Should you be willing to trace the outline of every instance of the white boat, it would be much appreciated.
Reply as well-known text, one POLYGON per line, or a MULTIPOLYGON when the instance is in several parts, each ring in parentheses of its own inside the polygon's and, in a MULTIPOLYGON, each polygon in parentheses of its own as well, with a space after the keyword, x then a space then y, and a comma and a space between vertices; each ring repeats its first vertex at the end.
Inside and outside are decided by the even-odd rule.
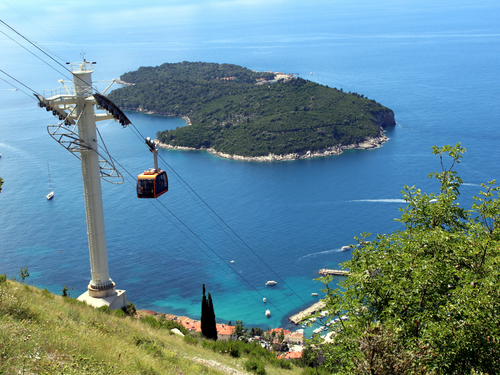
POLYGON ((344 251, 346 251, 350 249, 350 246, 342 246, 341 250, 344 251))
POLYGON ((230 263, 234 264, 236 262, 233 260, 231 260, 230 263))
POLYGON ((267 300, 264 296, 263 301, 265 304, 267 301, 267 300))
POLYGON ((311 296, 318 296, 318 293, 311 293, 311 296))
POLYGON ((270 318, 271 314, 270 310, 266 310, 265 314, 268 318, 269 316, 270 318))
POLYGON ((53 191, 51 179, 50 174, 50 169, 48 164, 48 168, 49 186, 49 192, 46 196, 46 199, 49 200, 53 198, 54 196, 54 191, 53 191))
POLYGON ((273 280, 269 280, 271 281, 267 281, 266 284, 268 286, 272 286, 277 284, 277 282, 273 280))

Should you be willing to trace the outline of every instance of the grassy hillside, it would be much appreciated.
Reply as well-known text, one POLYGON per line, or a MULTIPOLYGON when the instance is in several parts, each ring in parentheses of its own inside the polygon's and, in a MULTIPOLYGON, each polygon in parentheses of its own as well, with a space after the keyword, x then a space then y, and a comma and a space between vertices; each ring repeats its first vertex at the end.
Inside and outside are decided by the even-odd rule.
POLYGON ((188 117, 193 125, 159 133, 157 137, 161 142, 175 146, 213 149, 219 152, 250 157, 272 154, 279 155, 316 151, 359 143, 379 136, 382 127, 395 125, 393 111, 374 101, 356 93, 348 93, 299 78, 287 76, 275 82, 269 82, 269 73, 254 72, 245 68, 227 64, 185 63, 165 64, 158 67, 143 67, 136 71, 124 74, 121 79, 132 84, 114 91, 108 97, 122 109, 188 117))
MULTIPOLYGON (((221 354, 203 339, 190 335, 183 337, 172 334, 169 329, 154 327, 148 322, 151 318, 142 320, 132 317, 97 310, 73 299, 57 296, 47 291, 6 279, 0 281, 0 374, 205 374, 246 373, 245 364, 252 363, 251 354, 236 342, 230 354, 221 354)), ((266 374, 300 374, 304 370, 294 366, 290 369, 282 368, 283 362, 274 360, 262 359, 266 374)))

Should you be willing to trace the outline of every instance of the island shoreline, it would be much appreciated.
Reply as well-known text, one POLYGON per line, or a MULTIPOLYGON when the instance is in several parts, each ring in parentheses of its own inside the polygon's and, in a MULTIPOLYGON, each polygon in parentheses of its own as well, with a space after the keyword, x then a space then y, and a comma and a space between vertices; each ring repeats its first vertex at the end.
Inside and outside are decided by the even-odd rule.
POLYGON ((228 159, 241 161, 254 162, 290 161, 295 160, 319 157, 324 157, 343 154, 344 150, 357 149, 367 150, 379 148, 390 139, 381 130, 380 136, 368 139, 363 142, 349 145, 337 145, 324 149, 313 151, 312 150, 295 153, 278 155, 270 153, 266 156, 245 156, 234 154, 223 153, 211 148, 196 148, 180 146, 174 146, 159 142, 156 138, 155 142, 160 148, 176 150, 191 151, 206 151, 216 156, 228 159))

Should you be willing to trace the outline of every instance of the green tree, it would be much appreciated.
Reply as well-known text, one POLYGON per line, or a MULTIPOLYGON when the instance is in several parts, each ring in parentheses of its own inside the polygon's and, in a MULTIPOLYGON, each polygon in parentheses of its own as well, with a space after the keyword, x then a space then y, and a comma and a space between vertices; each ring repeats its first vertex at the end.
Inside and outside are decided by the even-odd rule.
POLYGON ((203 284, 203 291, 201 305, 201 315, 200 319, 201 327, 202 334, 206 337, 209 337, 208 318, 208 304, 206 296, 205 284, 203 284))
POLYGON ((30 276, 29 272, 28 271, 28 267, 25 267, 24 270, 21 266, 19 273, 18 273, 23 283, 24 283, 26 278, 30 276))
POLYGON ((203 284, 203 291, 201 307, 201 317, 200 319, 202 335, 209 339, 217 340, 216 319, 214 311, 212 299, 210 293, 208 293, 208 299, 206 296, 205 284, 203 284))
POLYGON ((3 180, 0 176, 0 191, 1 193, 3 183, 5 182, 3 180))
POLYGON ((246 334, 248 330, 248 328, 243 325, 243 320, 236 320, 235 330, 235 334, 237 338, 246 336, 246 334))
POLYGON ((453 169, 466 151, 458 144, 454 146, 433 147, 433 154, 439 155, 442 170, 428 176, 439 181, 439 194, 425 194, 415 187, 405 186, 402 193, 407 204, 398 220, 404 225, 404 230, 378 235, 370 242, 366 233, 356 238, 360 244, 353 252, 352 258, 343 265, 350 270, 350 276, 335 290, 328 288, 331 277, 324 277, 327 309, 331 312, 330 321, 338 317, 344 317, 331 326, 333 344, 323 345, 326 367, 331 373, 386 374, 392 373, 419 374, 429 373, 444 374, 498 373, 500 366, 500 228, 500 196, 494 180, 482 185, 483 189, 473 200, 472 209, 463 209, 457 201, 462 181, 453 169))
POLYGON ((264 332, 264 330, 258 327, 252 327, 251 330, 251 336, 262 336, 264 332))
POLYGON ((209 318, 208 322, 209 326, 209 331, 211 336, 209 338, 216 340, 217 340, 218 336, 217 335, 216 318, 215 314, 214 309, 212 298, 210 293, 208 293, 208 308, 209 318))

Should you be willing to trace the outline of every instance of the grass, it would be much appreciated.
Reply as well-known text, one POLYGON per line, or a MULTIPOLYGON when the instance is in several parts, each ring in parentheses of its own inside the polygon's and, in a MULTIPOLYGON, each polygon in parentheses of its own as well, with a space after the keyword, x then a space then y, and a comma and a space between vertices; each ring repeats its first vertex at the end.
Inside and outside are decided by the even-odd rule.
MULTIPOLYGON (((251 354, 241 350, 238 356, 226 355, 216 352, 199 337, 193 336, 186 338, 172 334, 169 325, 164 323, 158 326, 129 316, 97 310, 77 300, 54 295, 48 291, 10 280, 0 280, 0 374, 199 374, 223 374, 226 373, 206 363, 217 363, 245 373, 245 368, 258 367, 253 359, 250 365, 244 366, 251 358, 251 354)), ((287 374, 301 374, 304 370, 293 365, 291 369, 284 369, 273 361, 264 359, 259 373, 282 375, 287 374)))

